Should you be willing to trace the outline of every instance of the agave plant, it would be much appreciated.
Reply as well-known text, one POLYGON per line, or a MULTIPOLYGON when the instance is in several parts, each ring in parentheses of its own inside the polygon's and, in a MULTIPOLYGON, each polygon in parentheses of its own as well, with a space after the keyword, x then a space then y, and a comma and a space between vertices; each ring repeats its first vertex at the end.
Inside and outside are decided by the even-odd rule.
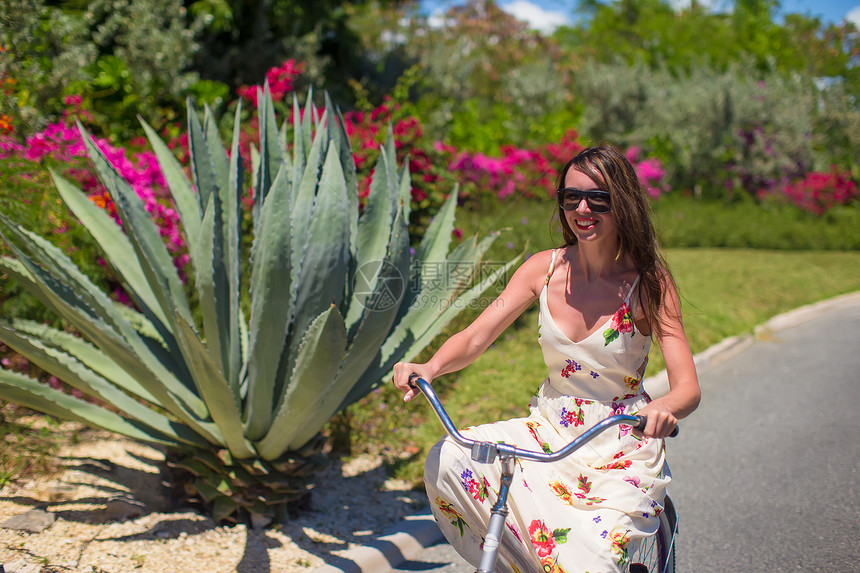
POLYGON ((0 258, 0 269, 35 295, 69 326, 63 330, 21 319, 0 321, 0 341, 86 396, 82 400, 16 372, 0 369, 0 397, 49 414, 164 446, 174 466, 190 478, 183 488, 208 508, 215 519, 287 519, 286 505, 305 493, 322 441, 320 432, 333 415, 377 386, 396 361, 414 356, 463 308, 511 267, 513 260, 476 279, 474 273, 495 236, 468 239, 451 249, 456 189, 439 211, 416 248, 411 247, 408 229, 411 184, 408 169, 396 166, 392 133, 381 149, 366 204, 360 211, 354 160, 341 116, 328 100, 321 114, 309 95, 304 108, 293 98, 293 122, 278 126, 267 89, 259 107, 260 140, 252 155, 253 243, 243 250, 241 198, 248 187, 239 150, 240 110, 236 110, 231 151, 225 148, 209 108, 202 115, 188 102, 189 177, 153 128, 141 123, 160 164, 182 224, 193 271, 185 285, 155 225, 131 186, 123 180, 79 124, 96 172, 111 195, 121 219, 121 227, 68 180, 51 173, 64 202, 96 240, 133 301, 133 307, 116 302, 102 292, 57 247, 0 214, 0 234, 16 256, 0 258))

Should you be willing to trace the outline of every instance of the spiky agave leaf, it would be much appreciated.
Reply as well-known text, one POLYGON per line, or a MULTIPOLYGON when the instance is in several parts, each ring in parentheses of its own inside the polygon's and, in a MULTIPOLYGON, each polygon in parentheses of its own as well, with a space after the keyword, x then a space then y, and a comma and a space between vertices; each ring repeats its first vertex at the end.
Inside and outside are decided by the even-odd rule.
POLYGON ((413 357, 466 303, 476 297, 514 262, 475 282, 475 271, 493 238, 465 241, 449 254, 456 202, 455 189, 413 254, 408 235, 411 189, 408 167, 397 168, 392 134, 381 148, 367 203, 359 216, 356 170, 343 119, 328 99, 321 115, 309 97, 303 110, 294 96, 292 125, 277 126, 270 94, 266 88, 259 99, 260 141, 255 150, 253 232, 247 293, 242 292, 241 196, 246 191, 238 138, 240 110, 234 116, 232 144, 227 152, 208 107, 201 114, 188 102, 190 179, 153 129, 143 123, 182 221, 192 267, 193 287, 184 286, 154 223, 131 186, 121 178, 81 125, 80 130, 101 181, 110 193, 122 221, 122 230, 69 181, 53 175, 61 196, 99 244, 137 307, 124 307, 97 290, 60 250, 0 214, 0 234, 17 258, 0 257, 0 268, 68 322, 81 336, 22 321, 0 321, 0 340, 78 389, 110 406, 112 410, 59 393, 19 374, 2 372, 0 395, 46 412, 170 447, 171 466, 190 475, 189 491, 221 519, 242 511, 284 517, 284 503, 307 494, 307 477, 318 464, 322 428, 332 415, 373 388, 397 360, 413 357), (429 279, 440 265, 447 267, 441 283, 429 279), (451 302, 444 308, 420 303, 435 299, 451 302), (250 316, 246 319, 240 302, 248 295, 250 316))

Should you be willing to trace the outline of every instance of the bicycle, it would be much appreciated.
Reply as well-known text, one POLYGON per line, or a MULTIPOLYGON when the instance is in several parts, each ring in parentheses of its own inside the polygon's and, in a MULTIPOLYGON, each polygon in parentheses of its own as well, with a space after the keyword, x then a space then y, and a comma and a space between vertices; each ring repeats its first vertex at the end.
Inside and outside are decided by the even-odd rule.
MULTIPOLYGON (((640 430, 644 429, 647 420, 644 416, 614 415, 599 422, 561 449, 553 453, 548 453, 522 449, 503 443, 483 442, 466 438, 459 433, 431 385, 416 375, 412 375, 409 384, 414 388, 416 384, 432 407, 447 433, 457 444, 471 451, 471 459, 478 463, 491 464, 498 457, 502 470, 498 498, 491 511, 491 515, 483 545, 481 561, 476 573, 493 573, 498 555, 500 542, 506 518, 508 514, 507 499, 517 459, 549 463, 561 460, 575 451, 603 431, 620 424, 625 424, 640 430)), ((643 540, 628 561, 627 573, 675 573, 675 553, 674 542, 678 529, 678 517, 672 501, 667 494, 664 503, 664 511, 660 513, 658 530, 655 534, 643 540)), ((672 435, 677 435, 677 427, 672 435)))

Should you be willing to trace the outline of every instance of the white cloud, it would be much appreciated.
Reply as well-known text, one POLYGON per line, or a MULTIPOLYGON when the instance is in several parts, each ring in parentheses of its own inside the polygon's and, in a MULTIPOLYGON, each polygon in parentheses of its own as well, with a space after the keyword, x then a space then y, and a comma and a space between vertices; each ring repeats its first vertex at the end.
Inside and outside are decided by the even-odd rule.
MULTIPOLYGON (((724 0, 699 0, 697 3, 709 10, 716 11, 724 10, 731 7, 726 5, 731 3, 724 0)), ((669 3, 675 10, 688 9, 692 4, 691 0, 669 0, 669 3)))
POLYGON ((510 14, 519 20, 526 22, 532 28, 545 33, 550 33, 557 27, 563 25, 569 25, 571 22, 569 15, 560 11, 549 11, 527 0, 514 0, 516 1, 500 5, 501 9, 510 14))
POLYGON ((860 29, 860 5, 853 7, 845 16, 845 19, 850 22, 854 23, 860 29))

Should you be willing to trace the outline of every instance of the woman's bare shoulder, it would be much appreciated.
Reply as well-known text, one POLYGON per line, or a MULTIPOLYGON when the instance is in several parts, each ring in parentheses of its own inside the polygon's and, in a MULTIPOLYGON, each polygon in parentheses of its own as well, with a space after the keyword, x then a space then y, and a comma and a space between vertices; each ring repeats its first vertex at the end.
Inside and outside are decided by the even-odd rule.
POLYGON ((558 249, 551 249, 532 254, 524 261, 520 267, 531 275, 535 273, 545 275, 549 270, 552 260, 553 252, 558 249))
POLYGON ((514 276, 518 284, 523 285, 527 284, 530 290, 537 295, 543 286, 552 261, 552 256, 553 250, 547 250, 530 255, 520 266, 517 270, 514 276))

